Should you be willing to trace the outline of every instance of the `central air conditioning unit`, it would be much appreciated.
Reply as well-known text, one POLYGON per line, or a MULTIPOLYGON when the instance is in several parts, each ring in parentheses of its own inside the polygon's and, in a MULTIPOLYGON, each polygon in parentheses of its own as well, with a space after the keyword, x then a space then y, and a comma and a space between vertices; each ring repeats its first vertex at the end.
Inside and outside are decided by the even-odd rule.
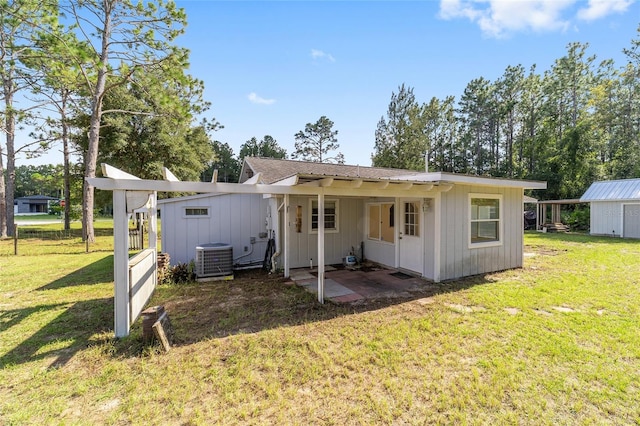
POLYGON ((210 243, 196 246, 195 270, 197 281, 224 280, 233 279, 233 248, 230 244, 222 243, 210 243))

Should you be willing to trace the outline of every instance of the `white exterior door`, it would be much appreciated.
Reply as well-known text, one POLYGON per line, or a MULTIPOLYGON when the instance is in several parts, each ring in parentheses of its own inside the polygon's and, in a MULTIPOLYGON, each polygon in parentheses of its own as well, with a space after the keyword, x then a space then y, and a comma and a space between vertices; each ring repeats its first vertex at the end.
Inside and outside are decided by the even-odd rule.
POLYGON ((418 199, 401 199, 400 204, 400 222, 401 224, 399 232, 399 266, 401 268, 416 272, 422 275, 423 269, 423 223, 422 202, 418 199))

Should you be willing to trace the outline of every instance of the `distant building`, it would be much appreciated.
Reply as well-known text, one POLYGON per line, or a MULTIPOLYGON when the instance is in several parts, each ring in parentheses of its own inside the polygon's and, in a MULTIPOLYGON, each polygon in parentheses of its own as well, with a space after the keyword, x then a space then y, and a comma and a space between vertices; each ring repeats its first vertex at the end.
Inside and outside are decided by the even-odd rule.
POLYGON ((590 202, 590 235, 603 235, 627 238, 640 238, 640 179, 625 179, 619 180, 594 182, 580 199, 584 202, 590 202))
POLYGON ((32 196, 28 196, 16 198, 14 201, 14 211, 16 214, 37 213, 48 213, 51 203, 59 200, 56 198, 43 195, 34 195, 32 196))

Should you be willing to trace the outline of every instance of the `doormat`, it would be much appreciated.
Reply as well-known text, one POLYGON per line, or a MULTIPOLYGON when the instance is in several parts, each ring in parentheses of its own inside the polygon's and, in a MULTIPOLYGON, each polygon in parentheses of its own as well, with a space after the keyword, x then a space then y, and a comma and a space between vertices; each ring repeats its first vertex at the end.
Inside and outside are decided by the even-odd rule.
POLYGON ((391 273, 390 275, 400 279, 408 279, 413 278, 412 276, 399 271, 397 272, 391 273))

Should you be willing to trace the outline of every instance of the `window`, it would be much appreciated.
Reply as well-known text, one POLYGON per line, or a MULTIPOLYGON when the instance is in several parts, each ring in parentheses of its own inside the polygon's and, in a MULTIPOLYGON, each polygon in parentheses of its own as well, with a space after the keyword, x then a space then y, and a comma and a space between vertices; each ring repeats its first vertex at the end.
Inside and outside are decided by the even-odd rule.
POLYGON ((470 245, 474 247, 490 245, 497 245, 501 244, 502 225, 501 217, 502 199, 501 195, 489 194, 470 194, 470 245))
MULTIPOLYGON (((338 232, 338 200, 325 200, 324 205, 324 226, 325 232, 338 232)), ((311 215, 310 220, 311 232, 314 233, 318 231, 318 222, 319 218, 318 201, 312 199, 310 211, 311 215)))
POLYGON ((411 236, 419 236, 419 202, 404 202, 404 235, 411 236))
POLYGON ((207 207, 185 207, 184 214, 185 217, 190 218, 209 217, 209 208, 207 207))
POLYGON ((395 239, 394 220, 394 204, 388 203, 381 204, 368 204, 368 238, 374 240, 389 242, 393 243, 395 239))

